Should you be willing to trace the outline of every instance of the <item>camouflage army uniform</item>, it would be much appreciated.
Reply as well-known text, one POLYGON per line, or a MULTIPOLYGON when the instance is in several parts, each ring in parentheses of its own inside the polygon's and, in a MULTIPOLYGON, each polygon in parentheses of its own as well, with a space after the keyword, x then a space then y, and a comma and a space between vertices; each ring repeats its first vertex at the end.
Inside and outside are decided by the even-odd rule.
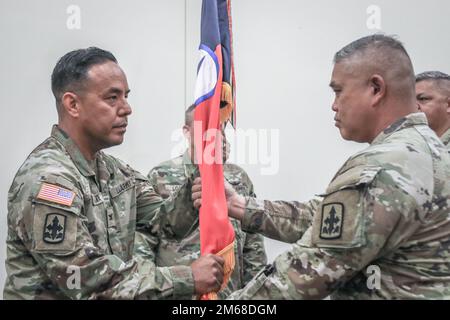
POLYGON ((117 159, 100 151, 94 161, 88 163, 72 140, 55 125, 50 136, 32 152, 16 174, 8 195, 7 279, 4 290, 4 299, 75 299, 116 298, 120 299, 173 298, 188 298, 194 293, 194 287, 191 268, 186 266, 155 268, 153 250, 154 240, 151 229, 145 235, 139 231, 150 228, 153 220, 157 220, 160 214, 175 204, 170 198, 165 202, 156 194, 146 178, 117 159))
POLYGON ((441 142, 428 126, 424 113, 414 113, 399 120, 380 133, 368 148, 351 157, 336 174, 319 203, 315 201, 306 204, 262 201, 249 198, 242 225, 245 230, 263 232, 266 236, 294 242, 293 249, 279 256, 271 267, 259 273, 245 289, 235 293, 230 297, 236 299, 319 299, 330 295, 334 299, 450 299, 450 293, 450 162, 450 158, 441 142))
MULTIPOLYGON (((200 256, 200 246, 199 219, 198 210, 194 209, 188 186, 188 192, 184 194, 184 203, 161 219, 162 223, 159 236, 159 243, 156 250, 156 266, 189 265, 200 256)), ((236 265, 227 287, 219 293, 219 298, 224 298, 234 291, 240 289, 258 273, 265 265, 267 261, 262 236, 254 233, 246 233, 242 231, 239 220, 230 219, 236 234, 235 249, 236 265)), ((162 163, 150 171, 148 177, 155 189, 163 198, 168 197, 179 190, 183 186, 188 185, 194 176, 198 175, 197 167, 193 165, 187 152, 184 155, 162 163)), ((224 164, 224 176, 228 182, 232 184, 240 194, 254 197, 253 185, 248 176, 241 168, 233 164, 224 164)), ((180 193, 179 198, 183 198, 180 193)))
POLYGON ((445 146, 446 146, 450 153, 450 129, 449 129, 441 136, 441 140, 445 146))

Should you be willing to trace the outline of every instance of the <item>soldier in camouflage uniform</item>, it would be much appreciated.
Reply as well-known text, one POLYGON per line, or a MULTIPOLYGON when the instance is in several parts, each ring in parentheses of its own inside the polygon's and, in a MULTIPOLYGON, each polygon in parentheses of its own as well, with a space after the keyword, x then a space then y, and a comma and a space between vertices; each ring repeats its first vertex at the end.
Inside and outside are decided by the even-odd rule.
POLYGON ((60 59, 52 74, 52 89, 56 99, 59 118, 59 125, 53 127, 51 135, 30 154, 15 176, 8 195, 7 277, 4 290, 4 299, 131 299, 190 298, 194 293, 201 294, 218 290, 223 277, 223 259, 212 255, 198 259, 190 265, 155 267, 154 246, 156 242, 153 227, 158 221, 160 214, 170 212, 177 203, 176 194, 165 201, 156 193, 146 178, 119 160, 99 150, 122 142, 131 110, 127 100, 129 90, 125 75, 112 54, 97 48, 87 48, 70 52, 60 59))
MULTIPOLYGON (((181 265, 188 265, 200 256, 199 211, 193 207, 191 196, 190 187, 183 189, 188 191, 183 198, 186 201, 164 217, 158 238, 159 242, 156 249, 156 265, 163 267, 181 265)), ((179 193, 180 188, 190 185, 194 177, 199 175, 198 166, 193 164, 191 157, 193 147, 193 111, 195 106, 191 105, 185 112, 185 123, 183 130, 190 147, 184 154, 176 158, 161 163, 149 172, 148 177, 155 190, 164 198, 170 197, 175 193, 179 193)), ((224 299, 233 291, 243 288, 266 264, 267 260, 262 236, 258 234, 243 232, 239 221, 235 219, 231 219, 236 238, 234 251, 236 260, 235 268, 226 287, 218 293, 218 297, 224 299)), ((223 167, 225 179, 234 187, 239 194, 246 196, 255 197, 252 182, 243 169, 234 164, 224 163, 223 167)), ((226 162, 229 151, 228 144, 224 138, 224 162, 226 162)), ((221 135, 225 137, 223 130, 221 135)))
MULTIPOLYGON (((332 108, 335 113, 336 125, 344 139, 370 143, 369 147, 349 158, 339 170, 320 199, 305 203, 277 201, 266 201, 240 196, 228 186, 226 190, 230 216, 240 219, 244 230, 255 231, 276 239, 294 242, 293 249, 277 257, 272 266, 260 272, 244 289, 232 294, 231 299, 321 299, 331 295, 332 299, 450 299, 450 183, 450 157, 441 141, 428 126, 425 115, 417 112, 414 89, 415 82, 412 64, 408 55, 401 43, 389 36, 373 35, 359 39, 345 47, 336 54, 331 86, 336 95, 332 108)), ((195 207, 201 205, 201 186, 197 178, 192 188, 195 207)))
POLYGON ((427 71, 416 76, 416 95, 420 110, 426 114, 428 120, 429 126, 433 129, 450 151, 450 75, 437 71, 427 71))

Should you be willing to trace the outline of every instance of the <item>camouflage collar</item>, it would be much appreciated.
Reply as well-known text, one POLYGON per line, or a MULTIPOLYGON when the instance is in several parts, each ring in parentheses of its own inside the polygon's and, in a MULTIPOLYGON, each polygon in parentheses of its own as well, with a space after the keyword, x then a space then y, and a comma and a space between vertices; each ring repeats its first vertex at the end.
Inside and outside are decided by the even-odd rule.
POLYGON ((85 176, 95 176, 95 173, 89 164, 89 163, 84 157, 79 149, 73 140, 61 129, 55 124, 52 129, 51 136, 63 145, 64 148, 70 156, 72 160, 80 172, 85 176))
POLYGON ((105 153, 101 151, 99 151, 96 156, 97 162, 98 167, 101 168, 106 168, 106 169, 110 176, 113 175, 116 169, 116 167, 114 163, 110 157, 107 157, 105 153))
POLYGON ((372 145, 381 143, 382 142, 393 133, 401 130, 406 128, 418 125, 428 125, 426 117, 424 113, 419 112, 417 113, 411 113, 406 116, 399 119, 390 125, 385 129, 373 140, 372 145))
POLYGON ((448 146, 450 141, 450 127, 440 138, 444 145, 448 146))
POLYGON ((187 149, 183 155, 182 162, 185 170, 185 174, 187 178, 191 177, 195 177, 198 173, 197 174, 198 168, 198 166, 192 163, 189 153, 189 149, 188 151, 187 149))

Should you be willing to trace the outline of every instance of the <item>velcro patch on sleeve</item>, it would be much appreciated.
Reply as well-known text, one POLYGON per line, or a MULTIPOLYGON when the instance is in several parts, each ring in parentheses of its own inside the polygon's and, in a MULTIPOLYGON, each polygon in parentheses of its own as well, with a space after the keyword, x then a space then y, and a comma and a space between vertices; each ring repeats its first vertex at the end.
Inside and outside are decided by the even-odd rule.
POLYGON ((36 204, 35 209, 33 228, 34 248, 35 251, 46 252, 67 252, 75 249, 77 236, 77 216, 71 212, 40 204, 36 204))
POLYGON ((43 183, 37 196, 37 199, 40 199, 55 203, 56 203, 68 206, 72 206, 73 201, 75 197, 75 192, 64 188, 57 185, 47 183, 43 183))
POLYGON ((326 240, 339 239, 341 238, 344 218, 345 209, 345 205, 339 202, 335 202, 322 205, 322 210, 320 232, 319 237, 326 240))
POLYGON ((363 192, 358 189, 344 189, 326 196, 323 201, 317 213, 315 214, 312 229, 312 244, 318 247, 339 248, 351 248, 363 246, 365 244, 364 227, 364 215, 362 205, 363 192))
POLYGON ((48 213, 45 218, 45 221, 43 231, 43 241, 47 243, 57 244, 63 242, 65 237, 66 223, 66 216, 62 214, 54 213, 48 213))

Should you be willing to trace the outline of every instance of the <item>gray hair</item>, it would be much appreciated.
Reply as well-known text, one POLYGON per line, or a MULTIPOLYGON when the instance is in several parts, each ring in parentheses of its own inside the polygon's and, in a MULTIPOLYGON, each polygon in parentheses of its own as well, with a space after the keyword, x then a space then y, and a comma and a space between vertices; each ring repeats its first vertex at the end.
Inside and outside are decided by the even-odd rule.
POLYGON ((410 99, 414 96, 415 88, 415 76, 411 60, 407 52, 402 43, 393 36, 389 36, 382 34, 373 34, 354 41, 344 47, 335 54, 334 59, 335 64, 341 63, 348 64, 347 68, 352 73, 377 73, 382 75, 385 80, 397 95, 410 99))
POLYGON ((439 71, 426 71, 416 75, 416 82, 418 82, 426 80, 432 80, 436 81, 441 80, 445 80, 450 81, 450 75, 447 74, 439 71))
POLYGON ((354 56, 356 54, 365 52, 368 49, 387 49, 399 51, 401 52, 409 58, 408 54, 402 43, 393 36, 389 36, 382 34, 376 34, 363 37, 347 45, 337 52, 334 57, 334 64, 354 56))

